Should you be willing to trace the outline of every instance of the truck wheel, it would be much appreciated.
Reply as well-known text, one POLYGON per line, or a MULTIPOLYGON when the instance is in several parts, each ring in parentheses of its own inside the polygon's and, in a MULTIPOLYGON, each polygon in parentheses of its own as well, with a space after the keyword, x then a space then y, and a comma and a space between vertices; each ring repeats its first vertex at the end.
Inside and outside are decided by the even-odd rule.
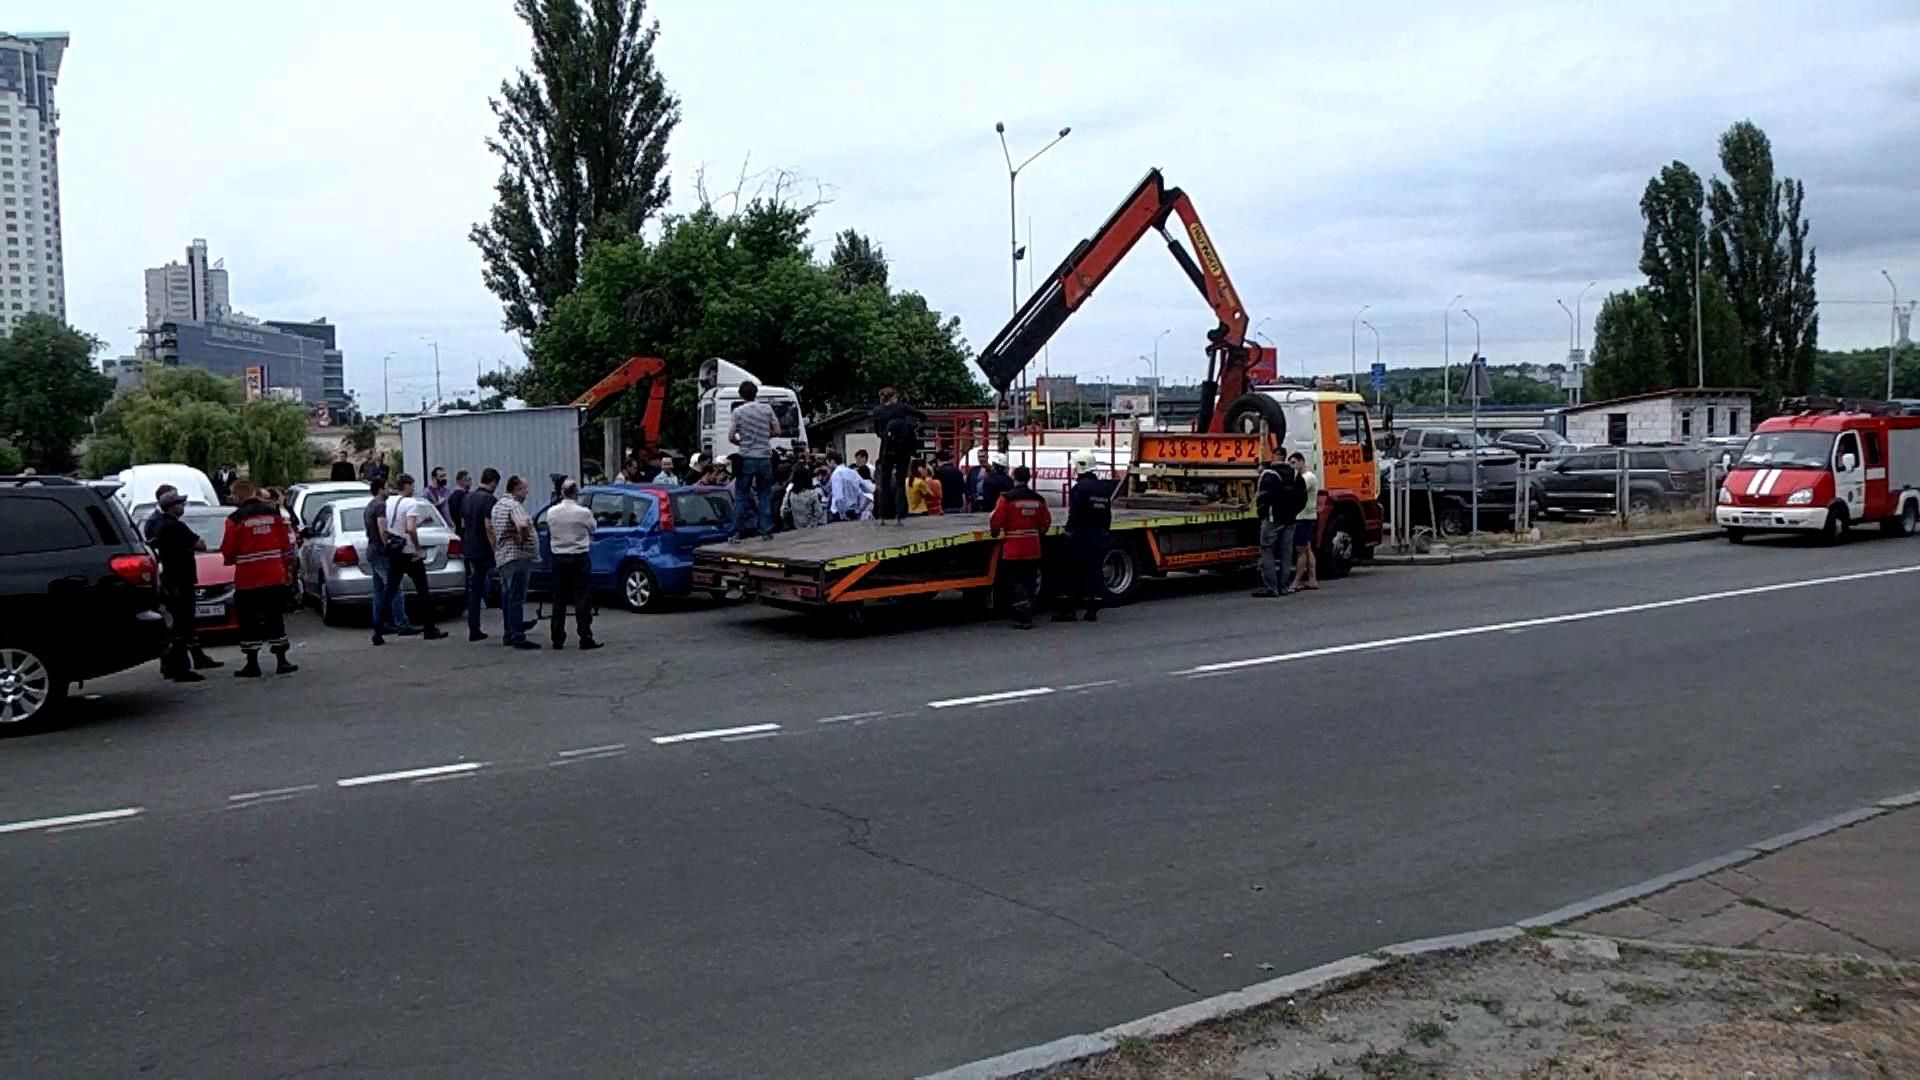
POLYGON ((1262 420, 1275 444, 1283 444, 1287 428, 1284 410, 1278 401, 1261 393, 1254 392, 1241 395, 1228 404, 1224 414, 1224 428, 1228 433, 1257 434, 1262 420))
POLYGON ((1364 548, 1357 514, 1347 511, 1332 514, 1325 536, 1321 538, 1317 554, 1319 578, 1333 580, 1347 577, 1364 548))
POLYGON ((1835 506, 1830 509, 1819 535, 1819 540, 1823 545, 1832 546, 1840 543, 1846 538, 1848 527, 1847 513, 1843 507, 1835 506))
POLYGON ((1734 544, 1741 544, 1746 538, 1747 534, 1744 529, 1736 527, 1727 527, 1725 530, 1725 536, 1729 543, 1734 544))
POLYGON ((1449 501, 1442 504, 1438 510, 1439 517, 1435 524, 1436 532, 1445 539, 1457 539, 1469 535, 1471 528, 1471 517, 1468 508, 1454 501, 1449 501))
POLYGON ((650 572, 643 564, 633 563, 623 568, 620 577, 620 600, 626 609, 633 612, 647 612, 659 608, 660 596, 657 585, 650 572))
POLYGON ((1123 540, 1112 544, 1104 557, 1101 568, 1109 601, 1116 604, 1127 602, 1136 590, 1141 576, 1137 551, 1132 545, 1123 540))
POLYGON ((1883 520, 1880 525, 1884 534, 1891 536, 1912 536, 1920 526, 1920 502, 1908 499, 1897 516, 1883 520))

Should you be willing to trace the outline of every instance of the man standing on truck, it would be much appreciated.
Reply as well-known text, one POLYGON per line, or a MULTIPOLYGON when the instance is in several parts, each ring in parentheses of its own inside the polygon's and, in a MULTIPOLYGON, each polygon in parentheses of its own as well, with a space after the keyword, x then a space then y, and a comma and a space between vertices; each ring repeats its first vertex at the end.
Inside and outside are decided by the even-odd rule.
POLYGON ((938 483, 941 494, 942 512, 953 513, 964 511, 967 502, 966 480, 956 465, 951 451, 942 449, 936 452, 935 465, 933 476, 938 483))
POLYGON ((1093 452, 1083 449, 1075 452, 1072 459, 1077 478, 1069 494, 1069 511, 1065 529, 1067 537, 1067 576, 1066 607, 1054 614, 1054 622, 1076 622, 1076 607, 1084 607, 1086 622, 1097 621, 1098 611, 1105 597, 1103 569, 1111 525, 1111 484, 1095 475, 1093 452))
POLYGON ((1251 593, 1255 597, 1273 597, 1287 595, 1291 590, 1287 582, 1292 568, 1296 520, 1305 502, 1305 488, 1299 477, 1286 461, 1274 461, 1261 471, 1258 482, 1255 502, 1260 524, 1260 547, 1259 566, 1264 586, 1251 593))
POLYGON ((1012 471, 1013 488, 1001 497, 993 510, 989 524, 992 535, 1004 538, 1000 554, 1002 572, 1011 589, 1017 629, 1032 629, 1033 600, 1037 591, 1043 553, 1042 539, 1051 527, 1051 516, 1047 502, 1029 488, 1030 472, 1024 465, 1012 471))
POLYGON ((908 474, 919 449, 918 425, 925 420, 925 414, 911 407, 896 388, 889 386, 879 390, 879 405, 873 412, 874 429, 881 439, 877 485, 876 518, 901 524, 908 512, 908 474))
POLYGON ((777 418, 769 405, 758 400, 758 385, 751 380, 743 380, 737 389, 742 402, 730 416, 729 441, 737 447, 739 466, 734 481, 734 527, 732 539, 736 541, 754 535, 771 536, 774 531, 772 513, 773 478, 771 440, 782 435, 777 418), (753 514, 751 532, 746 525, 749 513, 753 514))
POLYGON ((997 452, 990 455, 988 468, 980 483, 980 500, 975 509, 982 512, 991 512, 996 508, 1001 497, 1015 488, 1017 482, 1008 473, 1007 460, 1004 454, 997 452))

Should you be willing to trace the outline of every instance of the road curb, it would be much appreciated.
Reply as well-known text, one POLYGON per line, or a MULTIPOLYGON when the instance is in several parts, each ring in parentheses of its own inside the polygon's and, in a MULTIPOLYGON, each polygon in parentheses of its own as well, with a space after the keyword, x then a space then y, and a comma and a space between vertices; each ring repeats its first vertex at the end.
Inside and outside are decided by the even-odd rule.
POLYGON ((1430 566, 1539 558, 1601 551, 1705 541, 1719 538, 1723 532, 1716 526, 1703 526, 1695 529, 1680 530, 1637 536, 1604 537, 1426 554, 1404 554, 1376 553, 1371 560, 1373 565, 1396 566, 1430 566))
POLYGON ((925 1075, 920 1080, 1014 1080, 1111 1051, 1125 1039, 1162 1039, 1290 997, 1327 992, 1355 981, 1397 959, 1462 951, 1490 943, 1507 941, 1636 900, 1898 810, 1920 805, 1920 790, 1886 798, 1737 848, 1722 855, 1506 925, 1397 943, 1179 1006, 1092 1033, 1073 1035, 925 1075))

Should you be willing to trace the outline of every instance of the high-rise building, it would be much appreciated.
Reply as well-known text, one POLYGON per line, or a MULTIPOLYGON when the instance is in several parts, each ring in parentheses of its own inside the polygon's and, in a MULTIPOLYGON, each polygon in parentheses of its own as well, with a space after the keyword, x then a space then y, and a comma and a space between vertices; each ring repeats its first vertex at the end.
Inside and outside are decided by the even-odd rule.
POLYGON ((169 320, 222 320, 232 314, 228 274, 220 259, 209 264, 207 242, 196 238, 186 250, 186 263, 173 262, 145 270, 146 325, 150 330, 169 320))
POLYGON ((66 320, 58 162, 58 111, 53 98, 59 67, 69 40, 65 33, 15 34, 0 31, 0 216, 0 335, 5 333, 26 314, 39 311, 66 320))

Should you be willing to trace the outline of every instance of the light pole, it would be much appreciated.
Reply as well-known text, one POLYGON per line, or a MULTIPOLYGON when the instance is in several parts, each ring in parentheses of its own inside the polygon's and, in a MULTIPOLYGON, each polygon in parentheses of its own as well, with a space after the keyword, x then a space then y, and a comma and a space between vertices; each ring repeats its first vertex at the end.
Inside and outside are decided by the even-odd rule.
POLYGON ((1158 371, 1158 356, 1160 340, 1171 333, 1171 328, 1166 328, 1154 339, 1153 352, 1151 360, 1152 394, 1152 407, 1154 419, 1158 423, 1158 393, 1160 385, 1160 379, 1158 371))
POLYGON ((1577 295, 1575 308, 1576 316, 1575 349, 1584 351, 1583 339, 1584 322, 1581 307, 1585 293, 1598 284, 1597 280, 1588 282, 1577 295))
POLYGON ((1372 306, 1367 304, 1360 307, 1354 315, 1350 327, 1350 381, 1349 392, 1357 394, 1357 331, 1361 316, 1372 306))
POLYGON ((1470 310, 1463 307, 1461 310, 1469 319, 1473 321, 1475 328, 1475 347, 1474 354, 1476 358, 1479 358, 1481 353, 1481 328, 1480 321, 1470 310))
POLYGON ((1577 322, 1577 318, 1573 310, 1567 307, 1561 299, 1556 298, 1556 303, 1569 318, 1569 346, 1570 352, 1576 348, 1575 341, 1577 322))
POLYGON ((389 352, 382 357, 382 418, 390 415, 389 379, 388 374, 389 361, 394 354, 389 352))
POLYGON ((1882 276, 1887 280, 1892 291, 1892 304, 1890 310, 1890 323, 1887 368, 1887 385, 1886 398, 1890 400, 1894 394, 1895 353, 1896 349, 1899 296, 1897 285, 1886 270, 1881 269, 1882 276))
MULTIPOLYGON (((1381 364, 1381 335, 1377 328, 1369 321, 1361 320, 1362 324, 1372 332, 1376 339, 1375 368, 1379 368, 1381 364)), ((1383 389, 1377 388, 1375 392, 1375 399, 1374 404, 1376 408, 1380 407, 1383 389)))
MULTIPOLYGON (((1478 534, 1479 485, 1478 412, 1480 397, 1477 384, 1470 368, 1469 382, 1472 411, 1471 426, 1476 445, 1471 448, 1470 471, 1471 502, 1470 517, 1470 534, 1478 534)), ((1462 311, 1475 325, 1475 341, 1474 360, 1476 365, 1484 361, 1481 355, 1481 330, 1480 321, 1470 310, 1463 307, 1462 311)))
POLYGON ((1018 263, 1024 254, 1024 249, 1019 245, 1017 233, 1016 184, 1018 173, 1070 134, 1070 127, 1063 127, 1053 139, 1016 166, 1013 162, 1004 136, 1005 126, 1003 122, 997 122, 994 128, 1000 140, 1008 169, 1009 183, 1009 202, 1011 282, 1012 309, 1017 312, 1019 305, 1018 263))
POLYGON ((1450 314, 1452 307, 1465 296, 1461 293, 1452 298, 1443 312, 1443 415, 1450 411, 1450 314))
POLYGON ((429 343, 432 349, 434 358, 435 392, 434 408, 437 410, 443 402, 441 387, 440 356, 437 341, 421 334, 420 339, 429 343))

